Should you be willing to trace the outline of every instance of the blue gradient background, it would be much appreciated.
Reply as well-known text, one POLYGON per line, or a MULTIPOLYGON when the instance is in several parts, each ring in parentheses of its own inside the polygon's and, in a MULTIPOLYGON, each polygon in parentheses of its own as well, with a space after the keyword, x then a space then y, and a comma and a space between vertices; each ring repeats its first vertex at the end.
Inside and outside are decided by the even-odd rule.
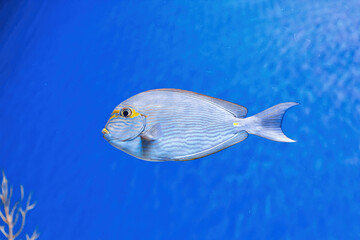
POLYGON ((284 0, 146 1, 93 0, 61 1, 23 0, 2 0, 0 6, 0 166, 17 192, 20 184, 37 200, 37 207, 29 213, 24 233, 30 233, 36 228, 45 239, 360 239, 360 2, 355 0, 339 1, 284 0), (101 131, 114 107, 123 100, 141 91, 166 87, 185 89, 228 100, 246 106, 250 116, 283 101, 299 101, 301 105, 290 110, 282 123, 287 136, 298 140, 295 144, 277 143, 254 136, 237 145, 205 158, 187 162, 152 163, 138 160, 110 146, 102 137, 101 131))

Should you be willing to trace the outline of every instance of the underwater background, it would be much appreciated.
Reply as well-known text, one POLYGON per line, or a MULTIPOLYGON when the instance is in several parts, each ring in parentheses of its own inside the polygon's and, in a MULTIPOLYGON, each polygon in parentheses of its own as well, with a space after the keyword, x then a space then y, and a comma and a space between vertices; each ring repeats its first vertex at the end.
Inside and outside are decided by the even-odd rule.
POLYGON ((24 184, 25 193, 31 192, 38 205, 27 216, 24 232, 30 234, 36 228, 42 239, 360 239, 360 0, 250 0, 178 1, 72 0, 56 1, 34 0, 2 0, 0 4, 0 165, 14 189, 14 203, 19 194, 19 185, 24 184), (195 161, 154 163, 139 160, 114 148, 103 139, 101 131, 115 106, 136 93, 157 88, 176 88, 193 91, 241 104, 248 108, 250 116, 281 102, 295 101, 302 104, 286 112, 283 124, 285 134, 298 142, 292 144, 275 142, 251 135, 247 140, 220 152, 195 161))

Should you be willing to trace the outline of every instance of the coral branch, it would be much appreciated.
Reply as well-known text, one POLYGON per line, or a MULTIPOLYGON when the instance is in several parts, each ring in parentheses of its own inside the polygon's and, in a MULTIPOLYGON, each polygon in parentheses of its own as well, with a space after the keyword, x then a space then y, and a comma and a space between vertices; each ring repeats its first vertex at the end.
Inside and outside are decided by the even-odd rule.
MULTIPOLYGON (((25 209, 21 208, 21 203, 24 197, 24 190, 22 185, 20 188, 21 200, 15 203, 11 209, 11 202, 10 202, 12 195, 13 191, 11 187, 9 192, 8 182, 3 171, 3 177, 1 187, 1 191, 0 196, 1 204, 3 208, 3 212, 0 208, 0 217, 3 222, 8 225, 8 234, 5 230, 5 226, 0 225, 0 230, 8 240, 14 240, 20 235, 23 230, 25 224, 26 214, 35 207, 35 203, 31 204, 31 194, 30 194, 26 203, 25 209), (17 222, 19 217, 19 212, 22 218, 21 224, 19 229, 14 235, 14 228, 17 222)), ((39 235, 35 230, 30 238, 27 234, 26 237, 27 240, 33 240, 38 239, 39 235)))
POLYGON ((39 235, 35 230, 30 238, 27 234, 26 236, 26 240, 36 240, 39 236, 39 235))
POLYGON ((4 226, 0 226, 0 231, 4 234, 7 239, 8 237, 8 235, 5 231, 4 226))
POLYGON ((5 217, 1 211, 0 212, 0 216, 3 221, 6 222, 6 221, 5 217))

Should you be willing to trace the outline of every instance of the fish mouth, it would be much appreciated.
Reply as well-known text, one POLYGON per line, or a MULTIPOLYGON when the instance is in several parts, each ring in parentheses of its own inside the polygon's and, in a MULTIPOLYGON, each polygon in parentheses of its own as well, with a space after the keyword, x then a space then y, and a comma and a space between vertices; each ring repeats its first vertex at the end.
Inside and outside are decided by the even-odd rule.
POLYGON ((101 132, 102 132, 103 136, 103 137, 106 141, 110 142, 114 140, 118 140, 122 141, 122 139, 113 137, 111 133, 108 131, 106 127, 104 128, 103 128, 101 132))
POLYGON ((103 127, 102 132, 105 136, 105 134, 110 134, 110 133, 105 127, 104 129, 103 127))

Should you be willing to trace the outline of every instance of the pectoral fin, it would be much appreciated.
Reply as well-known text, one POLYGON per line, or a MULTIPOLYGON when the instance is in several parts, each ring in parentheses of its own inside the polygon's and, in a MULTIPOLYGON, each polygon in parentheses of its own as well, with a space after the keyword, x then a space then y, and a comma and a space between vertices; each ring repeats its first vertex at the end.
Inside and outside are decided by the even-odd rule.
POLYGON ((161 125, 158 123, 157 123, 141 134, 141 138, 144 140, 149 141, 153 141, 158 139, 162 136, 161 125))

